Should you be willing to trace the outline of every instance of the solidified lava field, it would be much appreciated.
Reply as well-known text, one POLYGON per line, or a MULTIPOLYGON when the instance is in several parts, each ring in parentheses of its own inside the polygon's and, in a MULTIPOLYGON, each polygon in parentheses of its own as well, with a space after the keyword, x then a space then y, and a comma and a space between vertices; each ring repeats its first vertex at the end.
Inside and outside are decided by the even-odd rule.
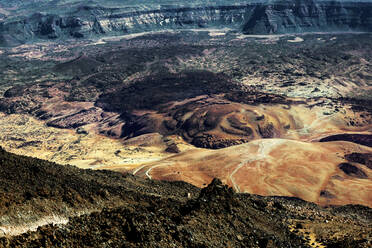
POLYGON ((372 165, 372 35, 371 3, 367 1, 232 1, 143 1, 84 1, 80 0, 50 1, 1 1, 0 10, 0 247, 314 247, 371 247, 372 165))
POLYGON ((73 164, 82 168, 109 169, 155 179, 184 180, 199 186, 206 184, 215 176, 238 191, 269 195, 294 196, 326 205, 356 203, 372 206, 370 168, 355 162, 351 162, 367 176, 363 178, 347 175, 337 166, 346 161, 345 155, 353 153, 370 153, 371 127, 371 53, 370 34, 301 34, 301 41, 291 42, 294 38, 290 35, 251 36, 227 31, 194 31, 190 30, 130 35, 100 43, 40 44, 44 56, 34 55, 35 47, 30 45, 8 49, 2 54, 3 82, 12 79, 17 85, 2 84, 3 96, 0 100, 0 108, 3 112, 0 138, 5 148, 18 154, 30 155, 64 164, 73 164), (187 166, 175 162, 174 153, 180 153, 187 166), (217 159, 232 151, 228 161, 217 159), (359 189, 366 197, 354 196, 359 189), (264 169, 256 163, 265 163, 264 169), (251 146, 266 150, 261 152, 251 146), (200 177, 193 173, 200 170, 200 177), (359 187, 347 187, 350 183, 359 187))

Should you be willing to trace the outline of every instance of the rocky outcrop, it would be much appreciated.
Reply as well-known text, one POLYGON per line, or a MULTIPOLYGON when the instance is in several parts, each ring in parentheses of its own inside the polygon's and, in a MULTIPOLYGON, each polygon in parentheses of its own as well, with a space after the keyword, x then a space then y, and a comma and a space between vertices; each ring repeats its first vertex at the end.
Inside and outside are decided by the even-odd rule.
POLYGON ((200 189, 183 182, 173 182, 146 180, 134 176, 105 171, 84 170, 71 166, 63 166, 44 161, 12 154, 0 148, 0 247, 176 247, 282 247, 339 247, 370 247, 372 209, 358 205, 324 208, 297 198, 279 197, 263 197, 247 194, 238 194, 215 178, 206 188, 200 189))
POLYGON ((53 11, 60 14, 33 14, 26 18, 9 21, 5 20, 0 24, 0 46, 10 46, 38 39, 75 39, 99 37, 172 29, 207 28, 229 28, 249 34, 262 34, 325 31, 372 31, 372 3, 364 2, 320 1, 292 0, 290 1, 271 1, 263 3, 243 3, 232 5, 228 2, 224 5, 204 3, 203 5, 156 6, 150 5, 145 7, 141 5, 134 7, 113 8, 80 5, 69 12, 53 11))
POLYGON ((274 3, 258 5, 253 8, 252 15, 242 27, 243 32, 249 34, 287 33, 296 33, 320 31, 372 31, 372 3, 356 3, 337 1, 328 1, 322 2, 311 0, 300 0, 290 1, 286 0, 284 1, 275 1, 274 3))
POLYGON ((223 6, 211 7, 208 6, 204 7, 194 7, 157 9, 149 10, 136 9, 128 12, 127 8, 121 9, 115 9, 99 7, 80 7, 75 11, 68 13, 64 16, 37 13, 23 20, 0 23, 0 45, 10 45, 35 39, 44 39, 89 38, 116 35, 121 35, 141 32, 171 29, 197 28, 212 27, 230 27, 239 28, 244 21, 244 17, 249 7, 245 6, 223 6))
POLYGON ((23 42, 30 41, 37 38, 40 39, 71 38, 81 38, 84 36, 79 32, 84 25, 83 21, 79 18, 73 16, 61 17, 57 15, 45 15, 37 13, 23 20, 4 23, 0 23, 0 39, 1 45, 11 45, 23 42))

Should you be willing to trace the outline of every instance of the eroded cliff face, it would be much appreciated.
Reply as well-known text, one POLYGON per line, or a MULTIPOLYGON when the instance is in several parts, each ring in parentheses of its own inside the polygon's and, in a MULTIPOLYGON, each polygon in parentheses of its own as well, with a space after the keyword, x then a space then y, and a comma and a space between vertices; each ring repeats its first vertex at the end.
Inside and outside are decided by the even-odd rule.
POLYGON ((214 27, 228 27, 239 29, 245 19, 245 14, 252 6, 221 6, 217 7, 172 8, 149 10, 142 10, 136 9, 129 11, 126 9, 113 9, 98 7, 82 7, 66 16, 34 14, 24 20, 0 24, 0 43, 7 44, 15 43, 15 41, 22 42, 34 39, 79 38, 91 38, 99 36, 123 35, 124 34, 171 29, 197 28, 214 27))
POLYGON ((271 4, 263 4, 255 6, 252 15, 242 27, 243 33, 254 34, 283 33, 294 33, 324 31, 372 31, 372 3, 361 2, 357 3, 334 1, 319 2, 311 0, 307 1, 298 0, 294 1, 278 1, 271 4))
POLYGON ((91 38, 170 29, 209 28, 230 28, 248 34, 294 33, 324 31, 372 31, 372 3, 364 2, 316 1, 294 0, 296 1, 271 1, 264 3, 249 3, 233 5, 229 2, 225 5, 201 5, 189 7, 160 6, 145 8, 144 6, 112 8, 93 6, 80 5, 69 12, 58 13, 55 9, 43 14, 36 13, 24 18, 7 18, 0 25, 0 46, 10 46, 41 39, 91 38))

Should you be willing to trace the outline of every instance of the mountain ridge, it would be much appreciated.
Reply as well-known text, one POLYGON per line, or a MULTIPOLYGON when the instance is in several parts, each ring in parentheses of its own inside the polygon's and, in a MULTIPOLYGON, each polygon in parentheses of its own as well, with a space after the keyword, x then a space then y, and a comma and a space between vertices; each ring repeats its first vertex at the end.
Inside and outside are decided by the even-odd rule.
POLYGON ((203 3, 205 4, 195 3, 174 5, 134 4, 124 7, 105 7, 91 3, 83 2, 78 2, 67 11, 61 6, 46 12, 40 9, 32 9, 21 14, 10 14, 0 19, 0 46, 13 46, 25 43, 44 40, 93 39, 108 36, 118 36, 128 34, 164 30, 177 30, 199 28, 226 28, 246 34, 271 34, 317 32, 321 31, 328 32, 342 32, 349 31, 372 32, 372 2, 324 1, 308 1, 298 0, 296 1, 276 1, 252 2, 246 3, 240 2, 233 4, 228 1, 215 4, 203 3))

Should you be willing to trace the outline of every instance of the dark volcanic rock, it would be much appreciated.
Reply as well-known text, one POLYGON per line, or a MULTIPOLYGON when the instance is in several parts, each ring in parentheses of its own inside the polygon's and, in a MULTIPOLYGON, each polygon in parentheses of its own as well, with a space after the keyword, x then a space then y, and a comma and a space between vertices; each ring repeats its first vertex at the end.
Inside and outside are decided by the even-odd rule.
POLYGON ((372 169, 372 154, 368 153, 353 153, 345 155, 345 159, 349 160, 347 161, 358 163, 364 165, 370 169, 372 169))
POLYGON ((213 149, 218 149, 225 148, 230 146, 237 145, 249 142, 251 140, 248 138, 237 139, 233 140, 220 138, 209 134, 202 134, 204 135, 199 135, 192 139, 192 140, 191 144, 195 145, 197 147, 213 149))
POLYGON ((321 222, 324 227, 318 226, 317 232, 324 244, 339 244, 343 247, 353 247, 346 244, 358 244, 354 247, 368 247, 371 241, 368 234, 371 230, 371 209, 363 206, 349 206, 325 209, 298 199, 283 197, 262 197, 246 194, 237 194, 216 178, 205 188, 201 190, 183 182, 164 182, 140 179, 133 176, 107 171, 82 170, 71 166, 62 166, 41 160, 10 154, 0 148, 0 224, 15 225, 24 219, 36 219, 45 215, 66 214, 66 209, 70 209, 70 217, 76 215, 71 211, 94 206, 95 212, 81 216, 71 217, 66 225, 49 225, 41 226, 34 232, 28 232, 18 236, 0 237, 0 247, 175 247, 310 247, 306 238, 299 232, 291 231, 291 225, 302 229, 321 222), (348 235, 333 237, 333 233, 341 230, 348 235), (13 214, 18 217, 17 222, 11 222, 13 214), (59 205, 64 211, 58 210, 59 205))
POLYGON ((8 98, 21 96, 23 95, 25 91, 25 87, 23 86, 13 86, 13 87, 9 89, 4 92, 4 97, 8 98))
POLYGON ((367 176, 364 171, 353 165, 348 163, 341 163, 338 167, 346 174, 350 176, 353 176, 364 179, 365 178, 367 178, 367 176))
POLYGON ((326 198, 334 198, 335 196, 328 191, 324 190, 320 192, 320 196, 326 198))
POLYGON ((97 108, 92 107, 94 108, 86 109, 82 110, 78 112, 61 118, 57 118, 51 121, 47 122, 47 125, 50 126, 60 128, 76 128, 92 123, 94 123, 102 119, 101 114, 97 109, 97 108))
POLYGON ((334 135, 326 137, 321 139, 320 142, 341 141, 347 141, 352 142, 363 145, 367 146, 372 147, 372 135, 364 134, 336 134, 338 135, 334 135))
MULTIPOLYGON (((101 94, 96 102, 96 106, 102 108, 106 111, 119 112, 124 123, 121 137, 130 138, 144 134, 157 132, 163 135, 177 134, 184 137, 186 141, 198 147, 217 149, 248 142, 256 136, 256 129, 248 127, 235 114, 240 112, 243 107, 242 103, 254 105, 265 103, 273 104, 278 103, 292 103, 287 98, 278 95, 258 92, 253 89, 247 89, 235 82, 225 74, 198 70, 200 71, 187 71, 179 73, 160 73, 147 76, 129 84, 121 85, 105 94, 101 94), (223 124, 225 120, 230 124, 226 128, 223 124)), ((259 118, 257 124, 257 135, 266 138, 276 137, 277 133, 281 132, 280 128, 259 118)))
POLYGON ((168 146, 165 151, 165 152, 172 153, 179 153, 181 152, 177 145, 178 144, 173 143, 169 145, 168 146))
POLYGON ((238 88, 238 86, 233 83, 230 78, 222 74, 218 74, 208 71, 187 71, 178 74, 172 73, 161 73, 149 76, 118 89, 113 92, 100 96, 96 104, 108 111, 125 112, 129 112, 135 109, 161 109, 161 105, 173 101, 180 101, 202 95, 219 94, 217 93, 228 92, 238 88))
MULTIPOLYGON (((107 200, 119 197, 121 200, 116 199, 117 202, 130 200, 138 197, 130 193, 134 191, 159 195, 164 195, 168 198, 170 193, 173 195, 179 195, 182 199, 188 193, 197 194, 198 189, 191 185, 180 182, 171 183, 163 182, 167 185, 174 184, 183 189, 177 193, 178 190, 171 192, 170 188, 159 186, 162 188, 157 187, 158 181, 151 181, 151 185, 145 186, 149 181, 131 176, 109 171, 104 171, 82 170, 76 167, 67 165, 63 166, 53 163, 28 157, 15 155, 7 152, 0 147, 0 217, 7 216, 11 219, 23 218, 27 219, 45 215, 47 210, 62 214, 64 208, 71 207, 78 209, 94 208, 98 207, 107 200), (29 213, 32 213, 33 217, 21 212, 25 210, 34 209, 29 213)), ((111 205, 107 201, 105 207, 111 205)), ((0 219, 0 226, 4 225, 0 219)))

